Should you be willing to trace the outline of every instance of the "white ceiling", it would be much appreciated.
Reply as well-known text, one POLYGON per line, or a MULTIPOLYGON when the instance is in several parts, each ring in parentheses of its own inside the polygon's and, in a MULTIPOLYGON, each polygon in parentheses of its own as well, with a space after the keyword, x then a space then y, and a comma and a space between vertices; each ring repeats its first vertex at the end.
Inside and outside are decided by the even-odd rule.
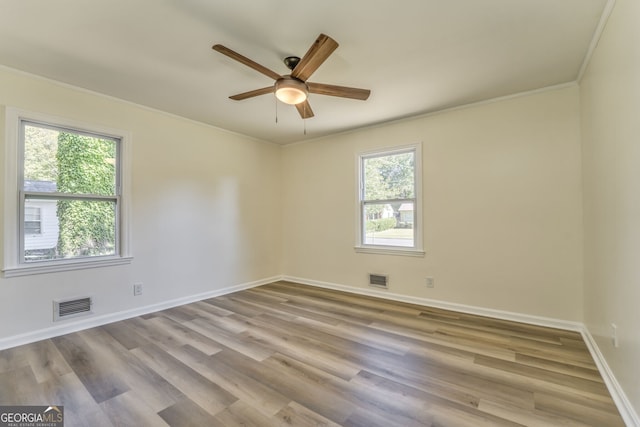
POLYGON ((284 144, 483 100, 575 81, 586 57, 607 0, 322 0, 318 1, 286 0, 0 0, 0 64, 268 141, 284 144), (307 135, 295 107, 279 104, 277 109, 273 94, 242 101, 231 101, 227 96, 267 86, 273 82, 267 77, 210 49, 218 42, 277 72, 287 74, 282 58, 291 55, 302 56, 321 32, 333 37, 340 45, 308 81, 371 89, 372 93, 367 102, 312 94, 309 99, 316 117, 306 120, 307 135))

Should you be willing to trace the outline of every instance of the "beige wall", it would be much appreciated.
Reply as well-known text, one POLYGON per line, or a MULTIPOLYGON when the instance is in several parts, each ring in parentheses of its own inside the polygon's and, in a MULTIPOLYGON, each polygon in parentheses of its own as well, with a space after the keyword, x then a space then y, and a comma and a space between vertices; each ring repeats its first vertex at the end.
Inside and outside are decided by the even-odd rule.
POLYGON ((367 286, 367 273, 385 273, 390 275, 390 292, 487 308, 574 321, 582 321, 582 233, 578 87, 571 87, 490 103, 318 140, 313 142, 285 147, 283 157, 283 216, 284 272, 289 276, 359 288, 367 286), (356 209, 356 155, 364 150, 423 142, 423 211, 425 258, 355 253, 356 209), (435 277, 435 289, 425 288, 426 276, 435 277))
MULTIPOLYGON (((52 326, 52 299, 88 295, 93 296, 95 314, 111 314, 268 278, 280 274, 280 147, 196 123, 0 68, 0 123, 4 124, 4 105, 131 132, 133 161, 132 174, 132 243, 134 259, 131 265, 12 278, 0 278, 0 338, 36 331, 52 326), (133 282, 143 282, 143 296, 133 297, 132 286, 133 282)), ((0 158, 4 155, 4 131, 0 129, 0 158)))
POLYGON ((640 413, 640 45, 640 2, 633 0, 618 0, 581 84, 584 192, 585 256, 585 323, 636 411, 640 413), (614 349, 611 340, 611 323, 617 324, 620 346, 614 349))

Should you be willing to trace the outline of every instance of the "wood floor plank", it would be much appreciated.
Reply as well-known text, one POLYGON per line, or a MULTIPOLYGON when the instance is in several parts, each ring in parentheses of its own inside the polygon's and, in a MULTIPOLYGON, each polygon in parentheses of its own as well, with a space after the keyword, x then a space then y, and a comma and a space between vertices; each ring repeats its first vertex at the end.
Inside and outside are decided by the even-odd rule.
POLYGON ((215 416, 222 423, 228 427, 281 427, 279 422, 276 418, 269 417, 257 410, 251 405, 241 400, 240 399, 215 416))
POLYGON ((75 409, 85 409, 91 407, 97 407, 98 405, 79 379, 76 374, 72 372, 52 379, 41 384, 41 400, 34 399, 31 395, 31 404, 55 404, 65 406, 71 411, 75 409))
POLYGON ((157 373, 162 376, 191 400, 212 415, 216 415, 238 399, 230 393, 201 375, 191 368, 164 351, 159 347, 153 345, 150 345, 132 350, 137 357, 144 362, 157 373))
POLYGON ((21 346, 7 349, 0 352, 0 373, 6 372, 24 367, 29 366, 29 362, 26 356, 27 351, 29 351, 30 346, 21 346))
MULTIPOLYGON (((432 421, 425 421, 423 422, 402 417, 402 419, 392 414, 387 414, 382 411, 373 411, 357 408, 355 412, 342 424, 346 427, 386 427, 392 425, 400 425, 404 427, 429 427, 434 426, 432 421)), ((430 414, 429 417, 433 418, 430 414)))
MULTIPOLYGON (((349 394, 356 395, 363 392, 371 395, 367 399, 375 400, 386 397, 383 404, 377 403, 376 407, 368 409, 370 413, 376 414, 376 409, 381 408, 385 409, 379 416, 393 415, 393 419, 400 419, 405 418, 403 425, 417 422, 428 425, 438 424, 436 415, 439 411, 426 408, 438 408, 442 410, 440 416, 456 413, 461 414, 462 418, 475 419, 479 420, 478 425, 487 420, 492 420, 496 425, 509 424, 509 420, 478 410, 478 397, 462 393, 458 393, 445 387, 430 387, 426 390, 413 387, 398 382, 383 378, 376 378, 368 376, 368 380, 376 385, 371 387, 362 387, 357 390, 352 390, 349 394), (394 402, 390 408, 388 402, 394 402), (402 405, 403 401, 407 406, 402 405)), ((360 409, 365 405, 359 405, 360 409)))
POLYGON ((278 299, 273 299, 263 298, 258 294, 252 294, 249 292, 239 292, 229 295, 230 300, 234 302, 239 303, 246 307, 255 308, 258 312, 280 318, 286 321, 293 321, 297 317, 293 314, 288 313, 280 308, 281 301, 278 299))
POLYGON ((318 331, 341 338, 345 340, 361 344, 370 347, 400 355, 404 355, 413 345, 402 337, 396 335, 392 337, 387 333, 380 331, 375 331, 370 328, 360 326, 341 322, 333 324, 329 324, 312 319, 306 318, 296 318, 296 323, 305 326, 306 330, 318 331), (391 341, 394 345, 389 345, 391 341))
POLYGON ((53 343, 48 340, 33 343, 33 345, 25 346, 25 357, 33 371, 37 381, 41 383, 71 372, 73 372, 53 343))
POLYGON ((148 337, 140 333, 133 328, 129 326, 130 321, 120 321, 110 324, 105 325, 101 328, 108 333, 125 348, 128 350, 149 344, 152 342, 148 337))
MULTIPOLYGON (((284 354, 288 354, 301 360, 306 360, 319 366, 326 371, 345 379, 349 379, 358 373, 361 367, 344 356, 344 352, 326 344, 320 339, 295 333, 295 325, 291 325, 289 328, 277 323, 276 319, 260 316, 251 321, 252 327, 250 331, 251 335, 269 342, 275 350, 284 354)), ((317 332, 313 335, 322 334, 317 332)))
POLYGON ((558 373, 579 377, 591 381, 602 382, 602 379, 595 366, 587 368, 582 366, 577 366, 571 363, 563 362, 525 355, 517 353, 515 362, 526 365, 552 371, 558 373))
POLYGON ((151 327, 152 329, 161 330, 169 337, 182 345, 188 344, 198 349, 207 355, 211 355, 222 350, 222 347, 215 341, 205 336, 182 324, 178 323, 172 318, 158 317, 147 322, 151 327))
POLYGON ((374 328, 389 332, 396 333, 411 338, 428 343, 437 344, 464 351, 509 360, 515 360, 515 352, 506 346, 493 345, 476 340, 471 340, 444 333, 438 333, 437 327, 432 331, 426 332, 422 330, 414 328, 410 328, 401 324, 395 324, 387 322, 373 322, 370 326, 374 328))
POLYGON ((170 319, 176 322, 181 323, 187 322, 193 320, 199 316, 190 310, 188 306, 179 306, 164 310, 159 313, 160 317, 167 319, 170 319))
POLYGON ((157 413, 166 423, 172 427, 226 427, 223 423, 189 399, 184 399, 157 413))
POLYGON ((588 369, 597 370, 597 368, 587 349, 578 349, 572 346, 556 345, 548 345, 544 343, 536 343, 518 338, 514 338, 509 347, 516 353, 562 363, 567 363, 588 369))
POLYGON ((348 308, 337 306, 332 306, 330 301, 315 300, 309 297, 300 297, 291 300, 284 304, 316 314, 325 315, 332 317, 335 319, 351 323, 366 325, 368 325, 376 319, 375 313, 367 310, 350 310, 348 308), (358 311, 358 313, 353 312, 358 311))
POLYGON ((228 316, 234 314, 234 312, 217 306, 215 304, 217 298, 212 298, 200 301, 199 301, 189 305, 195 308, 201 309, 218 316, 228 316))
POLYGON ((601 381, 595 381, 561 373, 558 373, 548 369, 529 366, 520 363, 505 361, 480 355, 476 357, 475 363, 479 365, 498 369, 502 372, 507 372, 571 388, 580 390, 586 393, 596 394, 606 396, 609 394, 605 384, 601 381))
MULTIPOLYGON (((83 336, 85 340, 95 352, 99 353, 103 358, 108 354, 111 359, 111 366, 118 372, 125 383, 139 396, 145 396, 145 403, 157 412, 175 403, 184 398, 184 394, 163 377, 129 351, 125 351, 126 347, 121 347, 121 343, 111 336, 112 328, 95 328, 87 331, 83 336)), ((119 328, 126 328, 126 323, 120 323, 119 328)))
MULTIPOLYGON (((485 397, 491 400, 504 401, 517 406, 531 406, 532 402, 531 398, 534 391, 570 393, 576 390, 573 386, 578 383, 563 384, 556 382, 550 381, 530 375, 521 375, 514 372, 501 370, 501 366, 510 367, 509 363, 500 359, 492 359, 495 366, 488 366, 489 364, 470 363, 453 359, 436 361, 428 359, 422 360, 422 365, 429 368, 426 374, 429 380, 443 382, 451 386, 468 388, 481 392, 480 396, 485 397)), ((410 383, 414 381, 409 373, 403 373, 404 381, 410 383)), ((589 393, 590 397, 601 396, 599 389, 596 394, 589 393)), ((481 355, 476 355, 476 359, 486 357, 481 355)), ((407 354, 406 358, 415 357, 407 354)))
POLYGON ((392 375, 378 371, 374 372, 398 382, 410 385, 414 387, 428 391, 435 387, 443 387, 450 394, 454 392, 472 395, 476 397, 476 401, 482 398, 505 403, 520 408, 534 408, 533 392, 520 384, 515 385, 478 370, 469 361, 452 358, 445 360, 440 358, 436 359, 415 356, 410 354, 404 357, 409 362, 402 365, 402 368, 392 371, 392 375), (405 369, 404 366, 414 366, 418 369, 405 369))
POLYGON ((213 299, 205 301, 216 308, 227 310, 233 313, 248 317, 258 316, 264 312, 260 308, 241 303, 232 299, 232 294, 228 295, 220 296, 213 299))
POLYGON ((482 411, 526 426, 547 427, 555 427, 559 426, 570 427, 586 427, 587 425, 581 422, 557 416, 553 414, 544 412, 537 409, 530 411, 524 411, 514 407, 498 403, 485 400, 481 400, 478 408, 482 411))
POLYGON ((515 339, 519 338, 527 342, 532 341, 534 346, 537 343, 546 343, 560 345, 563 338, 579 336, 580 335, 572 331, 565 331, 498 319, 494 319, 470 314, 446 312, 435 308, 426 308, 420 315, 421 318, 429 319, 435 324, 444 327, 458 327, 469 332, 486 333, 500 337, 515 339))
POLYGON ((287 426, 304 427, 340 427, 340 425, 299 404, 298 402, 293 401, 276 414, 275 418, 279 421, 278 425, 283 427, 287 426))
POLYGON ((38 400, 31 396, 28 404, 33 405, 49 405, 53 404, 65 407, 65 427, 84 427, 88 426, 105 427, 110 427, 114 426, 110 419, 109 414, 104 413, 99 405, 80 380, 76 374, 73 372, 52 379, 40 384, 42 400, 38 400))
POLYGON ((81 333, 71 334, 60 337, 53 338, 52 340, 69 365, 87 389, 97 403, 103 402, 129 390, 130 388, 117 372, 107 363, 103 359, 101 354, 92 350, 82 337, 81 333))
POLYGON ((343 321, 332 316, 322 312, 314 309, 310 310, 286 302, 279 305, 278 308, 284 312, 293 315, 297 319, 308 319, 332 325, 343 324, 343 321))
POLYGON ((200 302, 188 305, 189 309, 193 313, 197 315, 196 319, 205 320, 230 333, 241 333, 247 329, 245 318, 230 312, 224 315, 219 314, 208 308, 213 308, 212 304, 207 304, 200 302))
POLYGON ((599 426, 616 427, 620 426, 624 427, 624 423, 620 418, 617 411, 611 412, 598 406, 579 403, 570 399, 565 399, 540 393, 535 394, 536 409, 555 414, 561 414, 563 417, 589 424, 599 426))
POLYGON ((291 373, 286 365, 275 363, 266 368, 261 364, 254 364, 253 360, 241 355, 226 351, 223 351, 212 356, 216 360, 243 372, 258 381, 267 384, 281 394, 290 397, 303 406, 337 423, 344 421, 356 408, 353 404, 338 397, 334 389, 327 385, 319 378, 291 373))
POLYGON ((441 426, 472 427, 524 427, 527 425, 508 420, 488 413, 485 413, 480 410, 466 412, 459 409, 446 406, 431 406, 424 409, 433 415, 434 425, 441 426))
POLYGON ((74 407, 72 411, 68 411, 65 406, 65 427, 85 427, 89 426, 94 427, 124 427, 111 421, 111 415, 104 412, 102 410, 96 403, 95 406, 86 407, 80 410, 74 407))
POLYGON ((143 397, 138 396, 134 391, 129 391, 99 404, 104 414, 108 414, 110 422, 116 426, 152 426, 157 427, 166 426, 167 424, 152 408, 147 405, 143 397))
POLYGON ((374 390, 382 396, 395 400, 398 393, 406 393, 409 389, 411 394, 416 394, 420 391, 430 394, 420 394, 419 397, 425 401, 432 397, 429 395, 435 395, 448 401, 455 404, 467 405, 473 407, 478 407, 480 399, 478 393, 474 394, 458 390, 441 384, 431 383, 428 387, 422 388, 414 387, 399 383, 387 378, 366 371, 362 371, 349 382, 357 389, 374 390), (409 388, 401 387, 402 385, 409 388))
POLYGON ((187 326, 199 333, 215 341, 221 345, 232 349, 247 356, 259 361, 263 360, 273 354, 273 350, 260 340, 245 332, 238 334, 231 333, 202 319, 196 319, 185 324, 187 326))
POLYGON ((27 405, 32 400, 40 400, 41 396, 38 387, 38 383, 31 368, 28 364, 27 366, 23 366, 1 373, 0 374, 0 405, 27 405))
POLYGON ((220 363, 214 358, 210 357, 194 348, 188 345, 170 352, 174 357, 192 368, 204 377, 228 391, 240 400, 250 403, 260 412, 267 416, 272 416, 280 411, 291 402, 291 398, 283 395, 265 384, 254 379, 226 364, 220 363))
POLYGON ((0 351, 0 405, 64 405, 66 426, 253 426, 268 427, 367 426, 437 427, 520 426, 620 426, 624 424, 580 333, 486 317, 285 282, 277 282, 30 344, 0 351))
POLYGON ((166 350, 184 345, 190 341, 187 338, 168 330, 157 322, 158 320, 163 321, 171 320, 159 315, 146 319, 137 318, 129 319, 125 321, 128 327, 138 334, 147 338, 147 343, 141 346, 136 346, 135 349, 153 344, 158 346, 166 350))

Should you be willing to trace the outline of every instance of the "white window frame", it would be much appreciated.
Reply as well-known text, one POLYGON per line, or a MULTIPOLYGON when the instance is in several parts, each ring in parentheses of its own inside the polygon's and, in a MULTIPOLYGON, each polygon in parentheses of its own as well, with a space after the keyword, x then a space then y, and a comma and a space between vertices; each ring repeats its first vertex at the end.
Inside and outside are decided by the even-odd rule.
POLYGON ((131 132, 86 123, 64 118, 7 107, 5 113, 4 206, 3 237, 4 262, 2 271, 5 277, 11 277, 126 264, 132 261, 130 221, 131 169, 131 132), (22 120, 92 134, 120 139, 119 155, 120 169, 120 191, 116 224, 116 240, 118 247, 115 255, 109 256, 48 260, 31 263, 22 262, 21 247, 21 233, 22 229, 20 176, 22 166, 20 153, 21 149, 20 130, 22 120))
POLYGON ((422 202, 422 142, 412 144, 383 148, 365 152, 358 153, 356 157, 357 185, 357 199, 356 238, 355 251, 361 253, 384 254, 423 257, 425 253, 423 245, 422 202), (365 206, 364 193, 364 170, 363 165, 366 158, 376 157, 404 153, 414 151, 414 189, 415 193, 414 216, 414 247, 374 245, 365 243, 365 225, 364 210, 365 206))

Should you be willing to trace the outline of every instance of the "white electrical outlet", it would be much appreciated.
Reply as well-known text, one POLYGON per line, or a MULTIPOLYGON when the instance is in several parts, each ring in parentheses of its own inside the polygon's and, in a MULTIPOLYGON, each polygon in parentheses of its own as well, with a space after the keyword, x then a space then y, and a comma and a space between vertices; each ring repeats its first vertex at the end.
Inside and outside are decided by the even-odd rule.
POLYGON ((426 284, 427 288, 434 288, 435 284, 434 282, 434 278, 432 277, 427 277, 426 280, 426 284))
POLYGON ((143 291, 143 284, 141 283, 134 283, 133 286, 133 292, 134 296, 138 296, 142 295, 143 291))
POLYGON ((616 348, 620 347, 619 346, 618 338, 617 333, 617 325, 613 323, 612 322, 611 327, 612 335, 611 333, 612 345, 616 348))

